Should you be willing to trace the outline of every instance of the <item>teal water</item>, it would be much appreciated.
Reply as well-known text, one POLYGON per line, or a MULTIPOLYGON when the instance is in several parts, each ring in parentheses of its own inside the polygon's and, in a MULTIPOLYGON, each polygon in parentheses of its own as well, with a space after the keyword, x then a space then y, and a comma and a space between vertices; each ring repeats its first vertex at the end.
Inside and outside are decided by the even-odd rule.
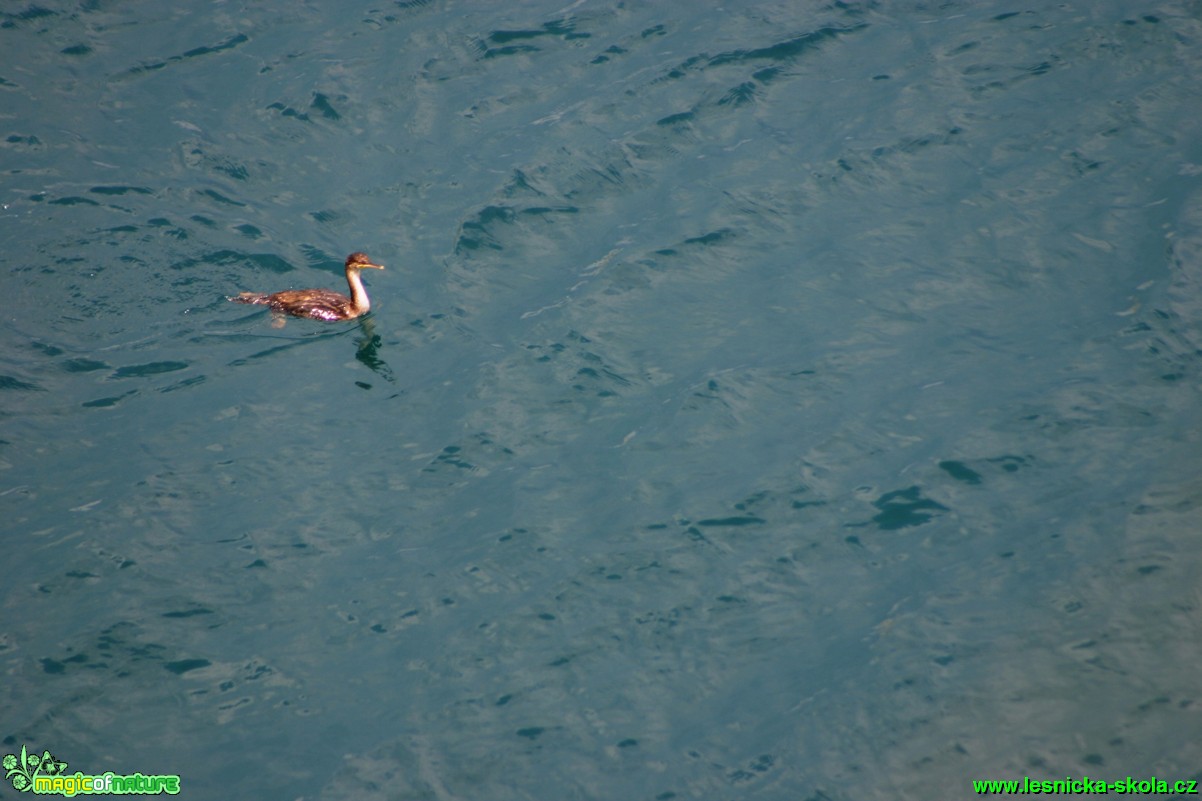
POLYGON ((178 774, 187 798, 338 799, 914 799, 970 797, 972 778, 1201 778, 1202 556, 1202 5, 898 3, 407 2, 376 4, 92 3, 9 6, 0 16, 0 543, 0 751, 49 750, 73 771, 178 774), (363 249, 389 267, 367 277, 375 308, 362 322, 273 326, 266 311, 225 302, 236 290, 339 285, 342 258, 363 249))

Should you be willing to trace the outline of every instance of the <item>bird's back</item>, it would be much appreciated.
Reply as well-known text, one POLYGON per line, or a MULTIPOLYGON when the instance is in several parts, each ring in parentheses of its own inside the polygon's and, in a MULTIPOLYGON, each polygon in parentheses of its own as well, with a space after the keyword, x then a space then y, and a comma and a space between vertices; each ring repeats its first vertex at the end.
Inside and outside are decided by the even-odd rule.
POLYGON ((351 299, 334 291, 322 289, 306 289, 304 290, 287 290, 271 294, 244 292, 232 300, 243 303, 268 306, 272 310, 294 316, 329 321, 350 319, 356 316, 351 299))

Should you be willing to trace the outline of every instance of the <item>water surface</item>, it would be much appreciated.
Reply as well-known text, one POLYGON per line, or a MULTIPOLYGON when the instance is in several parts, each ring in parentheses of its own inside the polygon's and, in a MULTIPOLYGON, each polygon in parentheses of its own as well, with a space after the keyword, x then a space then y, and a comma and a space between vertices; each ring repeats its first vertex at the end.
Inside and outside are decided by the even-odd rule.
POLYGON ((39 3, 0 17, 0 275, 0 515, 6 565, 0 592, 0 738, 7 749, 48 749, 82 772, 178 773, 189 797, 309 799, 889 799, 969 796, 972 778, 1199 778, 1198 713, 1202 346, 1202 24, 1197 3, 1017 5, 1001 3, 488 3, 419 0, 385 4, 39 3), (226 303, 236 290, 339 285, 342 258, 363 249, 389 267, 368 277, 374 312, 360 322, 274 326, 265 310, 226 303))

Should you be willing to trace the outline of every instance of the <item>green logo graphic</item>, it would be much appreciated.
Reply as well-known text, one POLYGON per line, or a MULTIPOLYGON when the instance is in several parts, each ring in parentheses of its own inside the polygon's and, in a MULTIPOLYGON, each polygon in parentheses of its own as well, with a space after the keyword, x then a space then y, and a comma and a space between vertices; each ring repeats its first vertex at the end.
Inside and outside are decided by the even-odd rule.
POLYGON ((16 791, 38 794, 60 795, 70 797, 80 794, 135 794, 152 795, 165 793, 174 795, 180 793, 180 777, 176 775, 146 775, 139 773, 123 775, 109 771, 96 775, 88 775, 78 772, 71 775, 66 774, 67 763, 56 758, 47 750, 41 756, 29 752, 23 744, 20 755, 10 754, 3 757, 2 766, 16 791))
POLYGON ((54 758, 48 750, 40 756, 29 753, 23 744, 20 756, 10 754, 3 757, 2 764, 6 772, 5 778, 11 780, 14 788, 19 791, 30 791, 33 787, 35 778, 40 776, 51 777, 62 774, 67 769, 67 763, 54 758))

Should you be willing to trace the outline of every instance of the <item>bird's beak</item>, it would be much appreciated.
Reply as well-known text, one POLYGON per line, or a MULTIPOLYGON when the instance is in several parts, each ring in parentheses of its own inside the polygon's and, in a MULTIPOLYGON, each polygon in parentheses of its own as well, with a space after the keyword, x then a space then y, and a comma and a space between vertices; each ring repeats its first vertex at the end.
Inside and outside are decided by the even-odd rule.
POLYGON ((360 266, 365 267, 379 269, 383 270, 385 269, 384 265, 372 263, 368 263, 360 266))

